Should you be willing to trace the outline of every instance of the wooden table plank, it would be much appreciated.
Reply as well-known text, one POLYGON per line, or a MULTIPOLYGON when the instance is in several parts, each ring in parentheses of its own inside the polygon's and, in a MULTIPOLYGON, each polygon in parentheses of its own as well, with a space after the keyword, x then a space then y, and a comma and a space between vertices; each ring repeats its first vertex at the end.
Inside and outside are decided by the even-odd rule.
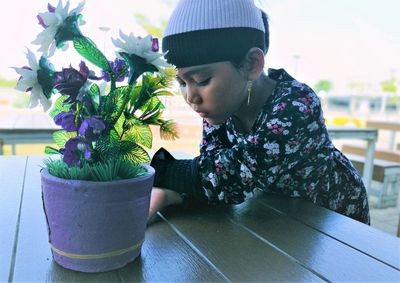
POLYGON ((392 267, 374 259, 369 256, 342 243, 288 216, 261 204, 257 200, 253 199, 244 204, 233 207, 228 215, 235 221, 246 227, 266 241, 270 241, 280 249, 296 259, 305 266, 331 281, 335 282, 340 281, 400 281, 400 272, 392 267))
POLYGON ((41 200, 39 165, 44 157, 29 157, 25 179, 23 175, 26 157, 8 157, 0 157, 0 226, 9 221, 16 227, 18 220, 18 203, 23 192, 19 231, 15 257, 12 256, 12 245, 3 245, 3 231, 9 234, 4 239, 14 239, 16 228, 9 228, 8 224, 0 232, 0 281, 23 282, 133 282, 178 281, 189 282, 252 281, 386 281, 400 281, 400 274, 398 266, 400 258, 400 240, 351 219, 298 199, 290 199, 269 195, 264 199, 255 198, 240 205, 211 208, 205 210, 181 211, 167 210, 163 212, 164 222, 155 223, 148 227, 141 257, 124 268, 117 271, 93 274, 75 272, 59 267, 52 259, 50 249, 47 244, 47 232, 41 200), (3 196, 13 199, 16 206, 4 213, 3 196), (3 251, 9 252, 4 258, 9 262, 16 263, 4 266, 3 251), (4 194, 4 183, 13 189, 4 194), (14 266, 11 278, 8 271, 10 266, 14 266))
POLYGON ((143 245, 140 258, 122 269, 118 271, 119 276, 123 282, 162 282, 166 281, 171 282, 226 282, 223 277, 192 250, 165 222, 161 221, 153 224, 149 226, 146 232, 146 239, 143 245))
POLYGON ((20 204, 23 186, 26 161, 26 156, 16 156, 5 158, 0 156, 0 201, 1 199, 0 211, 0 282, 8 282, 9 274, 13 264, 13 251, 16 233, 18 225, 20 204))
POLYGON ((316 213, 316 207, 311 203, 294 198, 288 200, 287 198, 273 195, 270 195, 260 201, 264 204, 305 224, 331 237, 347 244, 355 249, 365 253, 378 260, 379 260, 400 270, 400 240, 393 236, 380 231, 374 228, 349 218, 336 213, 324 208, 318 209, 318 213, 316 213))
POLYGON ((201 211, 181 214, 164 212, 165 217, 170 225, 185 239, 187 243, 193 246, 199 254, 206 258, 231 281, 240 281, 244 282, 255 281, 261 282, 270 281, 322 281, 324 280, 303 267, 289 257, 281 253, 276 249, 253 235, 246 230, 230 221, 224 214, 224 209, 217 208, 201 211))
POLYGON ((43 157, 30 156, 28 162, 20 226, 20 232, 13 281, 18 282, 24 281, 51 282, 126 282, 138 281, 151 282, 163 280, 193 282, 206 281, 211 282, 224 281, 222 276, 210 266, 176 235, 166 223, 158 223, 148 229, 140 258, 122 269, 116 271, 94 274, 77 272, 65 269, 59 266, 53 261, 47 241, 47 232, 44 214, 42 208, 41 197, 39 164, 42 164, 43 157))
POLYGON ((40 179, 40 168, 39 166, 42 162, 43 157, 31 156, 28 160, 21 214, 18 244, 16 254, 16 260, 13 278, 14 282, 57 282, 61 281, 68 282, 116 282, 120 280, 115 272, 111 272, 88 274, 67 270, 58 266, 57 264, 53 262, 50 249, 48 245, 48 238, 45 217, 42 207, 40 179))

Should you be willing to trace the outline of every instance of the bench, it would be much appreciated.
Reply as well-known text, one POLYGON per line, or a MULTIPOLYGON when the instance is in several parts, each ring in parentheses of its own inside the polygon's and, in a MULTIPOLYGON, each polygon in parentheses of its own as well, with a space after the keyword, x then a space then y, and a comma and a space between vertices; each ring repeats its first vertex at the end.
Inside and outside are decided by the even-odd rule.
MULTIPOLYGON (((400 183, 400 154, 384 150, 376 150, 374 162, 372 179, 382 184, 377 188, 371 187, 369 193, 378 196, 377 208, 381 208, 388 207, 397 205, 400 183)), ((342 151, 359 172, 363 172, 365 160, 366 149, 360 146, 348 145, 342 145, 342 151)))
POLYGON ((364 168, 362 173, 362 177, 367 190, 368 191, 371 186, 372 178, 373 164, 375 148, 375 145, 378 138, 378 129, 364 128, 342 127, 328 127, 329 136, 332 140, 337 139, 350 139, 365 140, 367 143, 367 153, 365 154, 366 160, 364 168))
POLYGON ((52 136, 54 132, 60 129, 60 127, 55 125, 51 117, 40 110, 26 109, 12 109, 8 110, 0 111, 0 155, 3 155, 3 145, 11 145, 11 154, 16 155, 16 144, 50 144, 54 143, 52 136))
POLYGON ((0 128, 0 155, 4 155, 3 148, 4 144, 11 144, 11 154, 14 155, 16 154, 16 144, 34 144, 36 143, 40 144, 49 143, 54 143, 52 136, 54 132, 58 131, 60 129, 53 127, 55 128, 38 129, 34 129, 30 128, 26 129, 4 129, 0 128))

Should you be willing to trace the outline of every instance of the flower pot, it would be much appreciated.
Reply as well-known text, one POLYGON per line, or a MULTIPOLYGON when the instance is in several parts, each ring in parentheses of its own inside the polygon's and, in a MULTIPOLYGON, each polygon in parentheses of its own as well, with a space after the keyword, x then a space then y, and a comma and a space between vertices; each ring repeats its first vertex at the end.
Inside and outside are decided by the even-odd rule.
POLYGON ((60 265, 68 269, 85 272, 101 272, 121 268, 139 256, 144 238, 149 208, 150 196, 154 178, 154 169, 147 165, 143 165, 148 171, 147 175, 132 179, 104 182, 99 182, 75 180, 66 180, 50 175, 47 169, 41 170, 42 192, 44 211, 46 215, 49 235, 49 243, 54 260, 60 265))

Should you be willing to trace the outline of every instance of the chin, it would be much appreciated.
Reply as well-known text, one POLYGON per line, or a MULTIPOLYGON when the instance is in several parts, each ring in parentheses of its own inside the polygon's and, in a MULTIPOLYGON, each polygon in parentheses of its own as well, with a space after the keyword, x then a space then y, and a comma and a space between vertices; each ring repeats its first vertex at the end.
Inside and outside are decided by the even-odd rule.
POLYGON ((220 119, 208 118, 204 118, 207 122, 208 124, 213 125, 217 125, 225 123, 227 119, 220 119))

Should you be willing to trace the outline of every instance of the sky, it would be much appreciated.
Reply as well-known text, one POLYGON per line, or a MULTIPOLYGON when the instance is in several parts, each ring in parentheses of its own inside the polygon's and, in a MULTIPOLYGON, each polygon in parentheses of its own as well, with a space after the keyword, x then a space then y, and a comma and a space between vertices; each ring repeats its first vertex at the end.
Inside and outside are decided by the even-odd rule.
MULTIPOLYGON (((400 22, 398 15, 400 8, 400 0, 256 0, 256 3, 266 11, 270 20, 270 48, 266 58, 266 68, 284 68, 298 79, 312 86, 320 79, 331 80, 337 92, 345 92, 349 82, 360 82, 378 86, 381 81, 394 76, 400 79, 400 22)), ((83 13, 86 24, 82 28, 84 34, 90 37, 105 52, 109 59, 113 59, 115 50, 109 37, 117 38, 119 29, 125 32, 132 32, 138 35, 146 35, 144 31, 135 21, 134 14, 140 13, 146 16, 150 22, 158 25, 169 16, 177 0, 86 0, 83 13), (109 27, 109 31, 101 31, 98 27, 109 27)), ((38 47, 30 43, 42 29, 37 23, 36 14, 46 10, 48 1, 40 0, 16 0, 3 3, 3 12, 0 21, 1 34, 3 38, 0 47, 0 77, 11 79, 18 77, 10 67, 26 65, 25 51, 27 47, 35 51, 38 47)), ((75 55, 74 51, 71 47, 66 53, 56 53, 52 61, 56 68, 67 67, 70 63, 75 64, 79 57, 75 55)), ((71 0, 71 7, 75 8, 80 1, 71 0)), ((58 1, 49 1, 54 7, 58 1)), ((37 58, 41 55, 36 52, 37 58)))

